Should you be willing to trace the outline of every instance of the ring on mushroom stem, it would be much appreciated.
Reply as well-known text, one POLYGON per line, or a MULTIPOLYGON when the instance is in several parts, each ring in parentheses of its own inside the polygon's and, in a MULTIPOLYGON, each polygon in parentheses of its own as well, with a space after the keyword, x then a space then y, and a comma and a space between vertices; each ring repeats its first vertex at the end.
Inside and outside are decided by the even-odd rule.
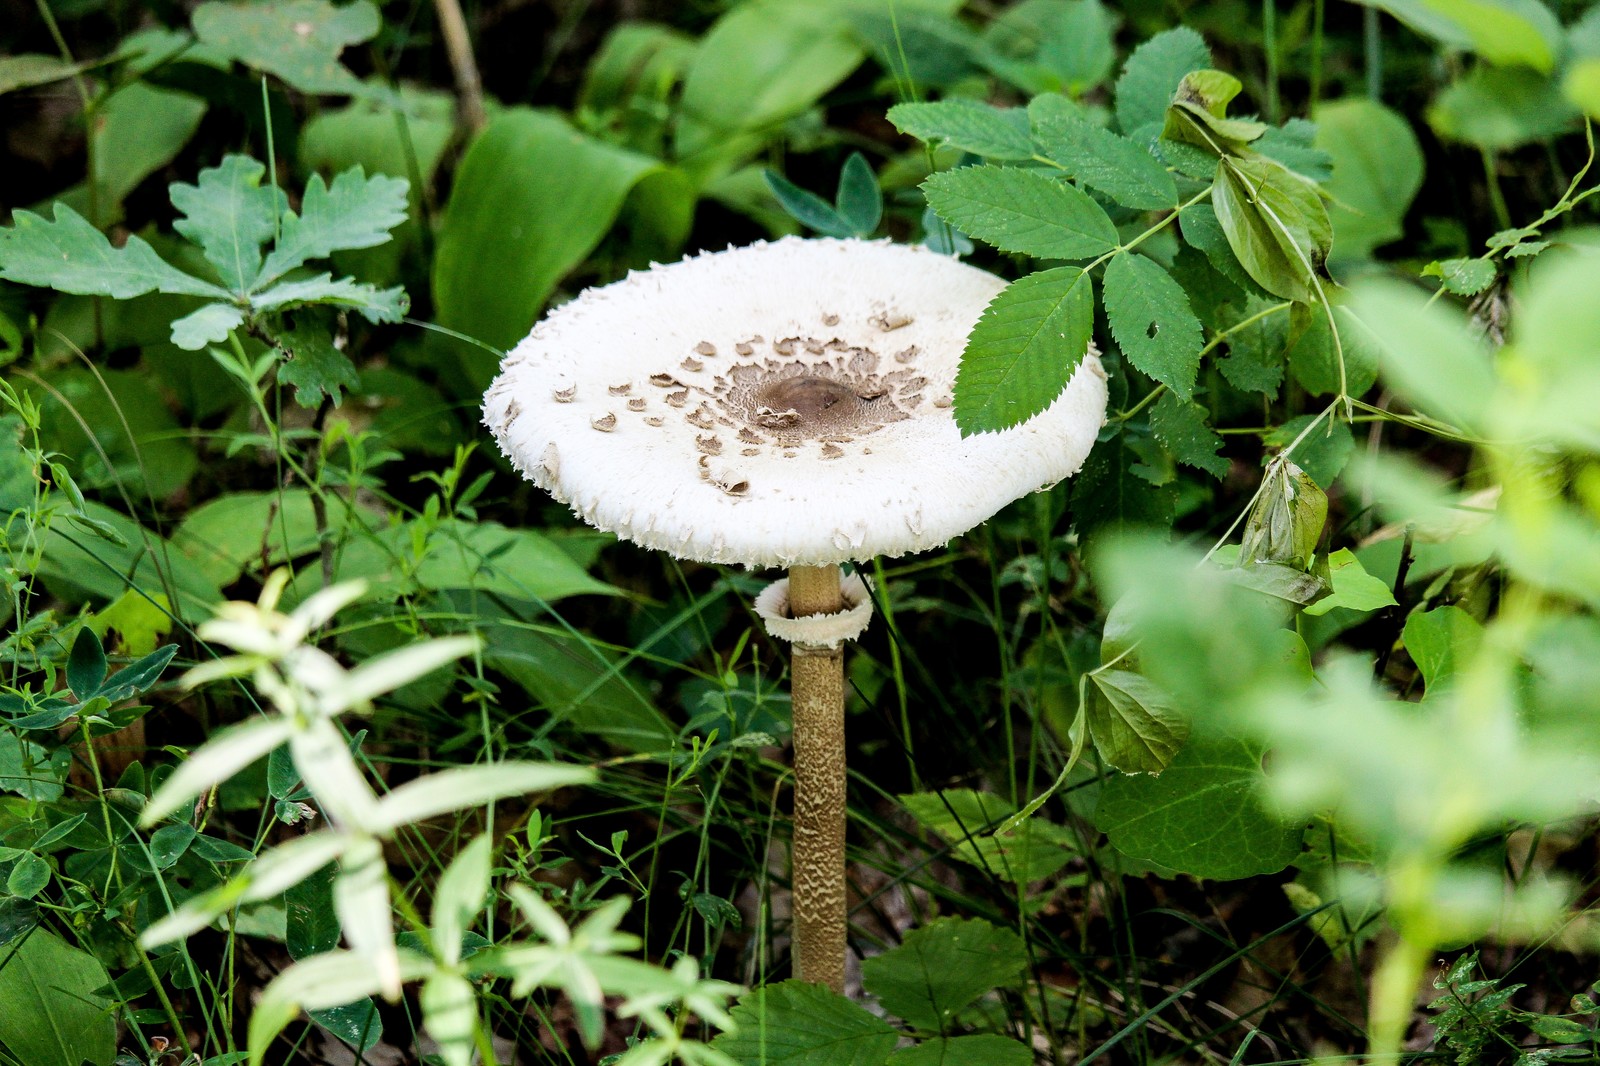
POLYGON ((795 644, 791 668, 796 779, 793 853, 795 946, 800 977, 844 990, 846 938, 844 741, 842 643, 864 630, 872 605, 859 577, 840 584, 839 564, 936 548, 1027 493, 1052 485, 1079 470, 1104 420, 1107 386, 1095 351, 1059 353, 1063 365, 1079 364, 1061 394, 1046 410, 1011 430, 962 437, 952 415, 952 395, 966 337, 1004 281, 927 249, 855 240, 787 238, 658 266, 584 293, 549 314, 506 358, 485 399, 485 420, 516 469, 599 529, 691 561, 789 568, 789 578, 756 602, 771 634, 795 644))

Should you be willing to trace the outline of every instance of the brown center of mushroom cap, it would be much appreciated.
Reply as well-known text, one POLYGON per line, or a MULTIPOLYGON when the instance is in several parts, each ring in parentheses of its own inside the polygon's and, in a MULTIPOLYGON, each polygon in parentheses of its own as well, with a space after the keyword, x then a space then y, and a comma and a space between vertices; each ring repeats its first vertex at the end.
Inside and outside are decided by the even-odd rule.
POLYGON ((902 368, 884 376, 876 372, 877 357, 870 357, 871 366, 850 367, 848 360, 795 360, 737 364, 717 378, 712 392, 725 415, 760 435, 784 444, 814 440, 848 441, 910 416, 902 394, 919 391, 926 379, 902 368))
POLYGON ((878 423, 868 410, 883 400, 883 393, 860 395, 854 388, 820 375, 806 375, 769 381, 752 389, 752 397, 756 405, 754 420, 761 427, 804 434, 807 430, 847 432, 878 423))

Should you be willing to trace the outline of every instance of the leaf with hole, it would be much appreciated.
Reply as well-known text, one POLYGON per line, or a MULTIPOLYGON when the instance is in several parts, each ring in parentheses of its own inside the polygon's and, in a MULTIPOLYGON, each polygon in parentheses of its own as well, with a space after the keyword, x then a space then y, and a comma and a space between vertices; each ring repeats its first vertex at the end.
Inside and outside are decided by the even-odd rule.
POLYGON ((1136 253, 1125 253, 1112 258, 1103 277, 1105 311, 1108 323, 1122 353, 1136 369, 1169 388, 1178 398, 1186 401, 1192 399, 1203 342, 1201 324, 1190 309, 1188 297, 1174 279, 1157 263, 1136 253))

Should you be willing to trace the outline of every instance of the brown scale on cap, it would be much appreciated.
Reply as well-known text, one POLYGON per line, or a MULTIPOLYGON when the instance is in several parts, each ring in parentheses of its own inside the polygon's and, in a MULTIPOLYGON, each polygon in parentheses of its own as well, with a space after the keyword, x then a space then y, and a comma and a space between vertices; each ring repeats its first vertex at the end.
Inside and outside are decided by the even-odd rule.
POLYGON ((696 448, 707 455, 719 455, 722 450, 722 440, 713 434, 696 436, 696 448))
POLYGON ((688 422, 698 428, 707 430, 712 429, 715 424, 709 405, 703 403, 697 409, 686 416, 688 422))
POLYGON ((614 413, 608 413, 592 420, 591 424, 594 429, 604 432, 610 432, 615 428, 617 421, 616 417, 614 413))
POLYGON ((506 411, 506 424, 509 425, 515 422, 522 412, 520 404, 515 398, 508 401, 506 411))
POLYGON ((913 317, 898 311, 886 310, 868 318, 869 322, 885 332, 889 332, 903 327, 912 323, 913 317))
POLYGON ((840 320, 840 316, 832 313, 823 314, 822 320, 824 324, 831 327, 837 325, 840 320))
POLYGON ((823 459, 836 459, 845 456, 845 451, 837 445, 832 443, 825 443, 822 449, 821 455, 823 459))
POLYGON ((762 444, 766 443, 766 439, 747 427, 738 430, 738 437, 741 442, 754 445, 762 444))
POLYGON ((679 408, 683 407, 687 401, 689 395, 689 391, 686 387, 675 392, 669 393, 666 398, 669 405, 679 408))
POLYGON ((627 405, 629 409, 636 412, 645 410, 647 403, 646 399, 642 397, 638 397, 628 400, 627 405))
POLYGON ((775 351, 784 356, 793 356, 795 347, 800 338, 796 337, 787 337, 775 342, 773 346, 775 351))
POLYGON ((608 386, 608 393, 615 396, 627 395, 631 390, 631 382, 625 382, 617 385, 608 386))
POLYGON ((756 447, 751 447, 747 448, 741 449, 741 454, 745 456, 757 456, 761 454, 761 449, 756 447))
POLYGON ((694 351, 699 355, 703 357, 710 357, 715 355, 717 351, 716 347, 709 342, 703 340, 695 346, 694 351))
POLYGON ((914 345, 894 353, 893 359, 902 364, 912 362, 921 350, 914 345))
POLYGON ((754 350, 754 346, 748 342, 738 342, 734 347, 737 354, 741 356, 749 356, 753 354, 754 350))
POLYGON ((704 365, 700 360, 690 357, 684 359, 680 365, 681 368, 692 373, 697 373, 704 369, 704 365))
POLYGON ((576 394, 576 386, 571 386, 567 388, 553 391, 552 395, 554 400, 559 403, 570 403, 574 401, 576 394))
POLYGON ((664 388, 670 388, 680 384, 673 375, 666 373, 657 373, 650 376, 649 380, 652 385, 664 388))
POLYGON ((942 409, 946 409, 951 407, 953 403, 952 398, 947 396, 939 396, 934 401, 934 407, 942 409))
POLYGON ((820 355, 826 350, 826 346, 820 341, 812 337, 808 337, 803 340, 803 345, 806 351, 814 355, 820 355))
POLYGON ((664 423, 664 419, 660 416, 651 416, 644 419, 647 425, 654 427, 661 427, 664 423))

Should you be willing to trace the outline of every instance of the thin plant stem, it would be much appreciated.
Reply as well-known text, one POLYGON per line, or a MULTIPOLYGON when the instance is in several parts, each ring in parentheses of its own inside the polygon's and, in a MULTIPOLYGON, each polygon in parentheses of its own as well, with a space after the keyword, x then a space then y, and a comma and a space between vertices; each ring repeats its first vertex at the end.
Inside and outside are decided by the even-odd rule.
POLYGON ((1363 9, 1363 34, 1366 96, 1375 101, 1381 100, 1383 87, 1383 55, 1379 12, 1377 8, 1368 6, 1363 9))
POLYGON ((1263 34, 1266 65, 1266 99, 1265 103, 1268 121, 1275 125, 1280 122, 1279 63, 1276 6, 1275 0, 1262 0, 1263 34))
POLYGON ((470 134, 476 134, 487 123, 481 78, 474 57, 467 25, 458 0, 435 0, 435 8, 439 22, 439 28, 456 81, 459 113, 470 134))
POLYGON ((1313 7, 1310 67, 1307 111, 1314 116, 1320 101, 1322 87, 1325 10, 1325 0, 1314 0, 1313 7))
MULTIPOLYGON (((846 937, 845 853, 846 777, 843 702, 843 650, 811 648, 795 644, 791 665, 795 786, 792 866, 794 938, 798 974, 803 979, 843 993, 846 937)), ((837 566, 792 566, 789 571, 790 611, 794 617, 837 613, 843 605, 837 566)))

